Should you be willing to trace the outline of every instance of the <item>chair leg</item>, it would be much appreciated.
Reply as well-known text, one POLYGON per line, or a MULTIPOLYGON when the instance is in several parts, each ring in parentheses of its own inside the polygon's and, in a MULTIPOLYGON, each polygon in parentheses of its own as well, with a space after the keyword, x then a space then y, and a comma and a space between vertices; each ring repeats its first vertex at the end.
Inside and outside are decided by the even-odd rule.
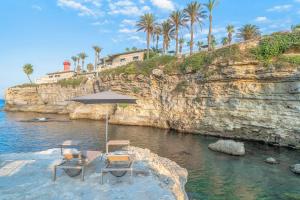
POLYGON ((52 176, 53 181, 56 181, 56 164, 53 168, 53 172, 52 174, 53 178, 52 176))
POLYGON ((81 181, 84 181, 84 176, 85 170, 83 165, 81 175, 81 181))
POLYGON ((101 169, 101 175, 100 173, 101 179, 101 186, 103 183, 103 171, 101 169))

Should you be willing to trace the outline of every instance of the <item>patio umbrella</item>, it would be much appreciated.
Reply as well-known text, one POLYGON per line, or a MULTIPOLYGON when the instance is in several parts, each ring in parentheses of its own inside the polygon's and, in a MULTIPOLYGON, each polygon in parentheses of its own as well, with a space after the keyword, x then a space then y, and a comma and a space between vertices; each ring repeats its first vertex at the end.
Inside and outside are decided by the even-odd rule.
MULTIPOLYGON (((84 96, 78 97, 71 99, 73 101, 79 102, 85 104, 123 104, 121 103, 130 104, 136 104, 136 99, 132 97, 124 95, 119 94, 111 91, 104 91, 106 92, 102 92, 84 96)), ((107 144, 108 136, 108 112, 107 110, 106 117, 106 128, 105 132, 106 136, 106 142, 107 144)))

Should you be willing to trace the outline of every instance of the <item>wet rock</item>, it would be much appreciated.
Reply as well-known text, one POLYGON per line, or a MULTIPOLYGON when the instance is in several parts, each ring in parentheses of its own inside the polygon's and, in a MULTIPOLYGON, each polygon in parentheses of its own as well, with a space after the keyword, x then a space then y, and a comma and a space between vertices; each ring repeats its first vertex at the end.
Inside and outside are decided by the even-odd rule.
POLYGON ((272 157, 268 157, 265 161, 266 163, 273 164, 279 164, 279 163, 276 159, 272 157))
POLYGON ((232 155, 238 156, 245 155, 245 152, 244 143, 240 142, 236 142, 232 140, 218 140, 217 142, 209 145, 208 148, 214 151, 216 151, 232 155))
POLYGON ((290 170, 296 174, 299 174, 300 176, 300 164, 294 164, 296 165, 292 165, 290 168, 290 170))

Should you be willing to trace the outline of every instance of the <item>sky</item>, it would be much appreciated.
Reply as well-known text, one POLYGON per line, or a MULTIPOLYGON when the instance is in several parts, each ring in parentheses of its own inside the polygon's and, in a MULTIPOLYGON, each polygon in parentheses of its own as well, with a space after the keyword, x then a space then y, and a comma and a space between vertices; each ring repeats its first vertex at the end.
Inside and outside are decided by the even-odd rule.
MULTIPOLYGON (((86 52, 88 56, 86 63, 94 63, 94 54, 92 46, 97 45, 103 48, 101 56, 122 52, 128 47, 146 48, 145 33, 136 31, 135 23, 142 14, 151 12, 155 15, 157 22, 161 22, 166 19, 173 10, 182 9, 191 1, 179 0, 1 0, 0 13, 0 98, 4 96, 5 89, 11 86, 28 82, 27 78, 23 72, 22 66, 27 63, 31 63, 34 67, 33 80, 49 72, 59 71, 63 69, 62 63, 66 59, 81 52, 86 52)), ((213 22, 214 34, 219 40, 226 35, 225 26, 232 23, 237 29, 246 23, 256 24, 265 35, 275 31, 285 31, 290 29, 291 25, 300 23, 300 0, 220 0, 213 14, 213 22)), ((195 41, 206 40, 208 29, 208 21, 205 19, 202 31, 198 25, 195 41)), ((188 28, 183 28, 180 32, 181 36, 189 40, 188 28)), ((207 0, 197 1, 204 4, 207 0)), ((173 40, 171 48, 175 45, 173 40)))

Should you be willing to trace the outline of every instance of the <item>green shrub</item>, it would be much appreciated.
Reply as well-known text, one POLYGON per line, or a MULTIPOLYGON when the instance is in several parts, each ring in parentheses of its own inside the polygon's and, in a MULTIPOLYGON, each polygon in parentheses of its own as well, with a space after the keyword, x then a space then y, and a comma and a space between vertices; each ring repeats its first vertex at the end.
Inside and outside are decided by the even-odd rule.
POLYGON ((201 52, 197 54, 195 54, 187 58, 183 61, 179 67, 181 71, 181 72, 185 73, 191 71, 191 72, 195 72, 199 70, 205 66, 211 64, 212 62, 212 57, 210 53, 206 52, 201 52))
POLYGON ((27 83, 23 84, 14 86, 15 87, 25 88, 26 87, 37 87, 38 85, 34 83, 30 84, 32 83, 27 83))
POLYGON ((289 55, 282 55, 284 56, 280 56, 278 60, 281 61, 289 63, 295 65, 300 65, 300 57, 299 55, 295 56, 289 55))
POLYGON ((166 55, 167 56, 156 56, 150 59, 143 61, 137 62, 133 62, 128 64, 124 66, 118 67, 113 69, 109 69, 105 70, 100 73, 100 76, 114 75, 127 74, 125 75, 134 74, 142 74, 147 76, 151 74, 153 69, 157 68, 160 66, 165 65, 172 62, 172 61, 176 59, 174 56, 170 56, 166 55))
POLYGON ((65 79, 58 81, 59 86, 60 84, 62 88, 63 87, 67 87, 72 86, 74 88, 78 87, 81 83, 85 83, 87 80, 88 79, 84 77, 81 77, 77 78, 65 79))
POLYGON ((281 55, 288 50, 294 46, 300 44, 300 33, 298 32, 294 32, 290 33, 275 33, 269 36, 263 38, 260 42, 257 48, 254 48, 252 52, 258 60, 263 62, 266 63, 270 62, 271 60, 272 59, 281 55))
POLYGON ((132 90, 132 92, 136 94, 140 92, 141 90, 141 88, 137 87, 133 87, 132 90))

